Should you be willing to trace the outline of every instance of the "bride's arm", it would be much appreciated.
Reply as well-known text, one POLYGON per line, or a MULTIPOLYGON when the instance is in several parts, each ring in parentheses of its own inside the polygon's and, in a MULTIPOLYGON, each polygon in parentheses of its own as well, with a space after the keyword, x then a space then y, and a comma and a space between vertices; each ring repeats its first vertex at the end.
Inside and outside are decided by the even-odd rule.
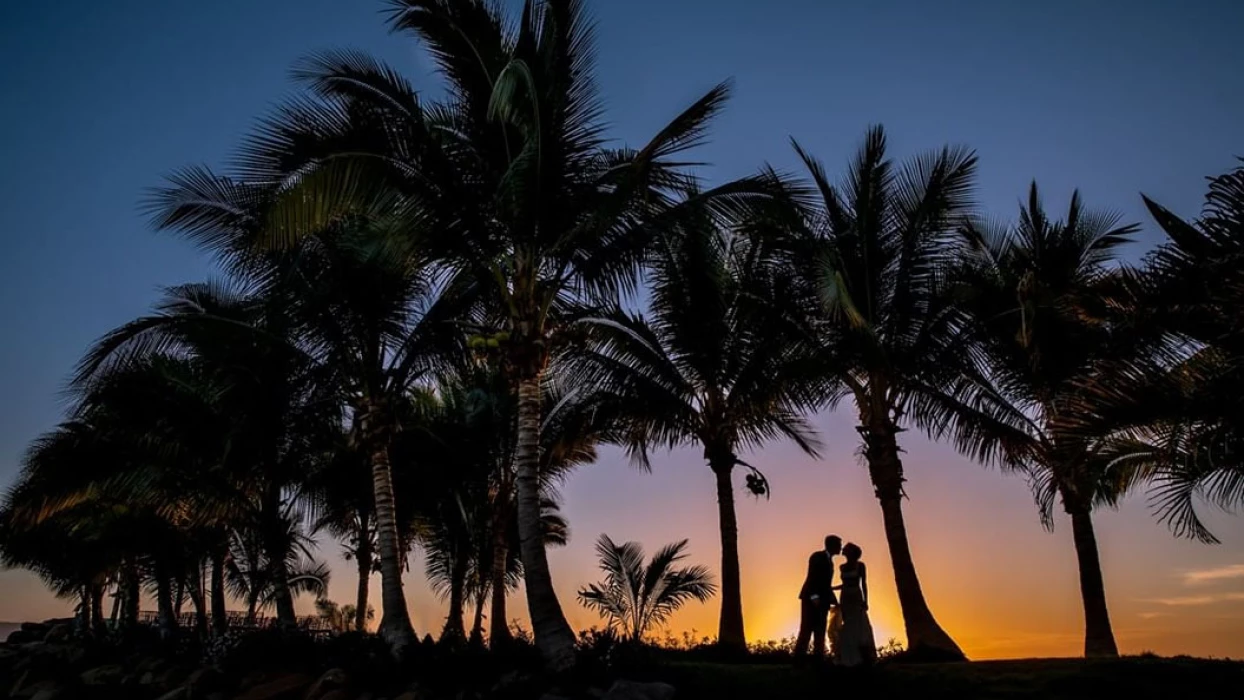
POLYGON ((868 611, 868 598, 867 575, 865 565, 861 562, 859 565, 859 571, 861 590, 864 610, 868 611))

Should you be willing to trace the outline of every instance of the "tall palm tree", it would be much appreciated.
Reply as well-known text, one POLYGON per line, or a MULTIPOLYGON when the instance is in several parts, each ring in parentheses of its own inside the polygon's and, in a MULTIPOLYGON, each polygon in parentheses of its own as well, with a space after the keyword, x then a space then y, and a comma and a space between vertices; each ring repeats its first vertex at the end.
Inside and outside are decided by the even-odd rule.
POLYGON ((582 605, 598 611, 608 620, 610 629, 619 629, 629 641, 640 642, 651 627, 663 623, 682 606, 693 599, 704 603, 715 593, 716 587, 707 568, 702 566, 675 568, 676 564, 686 558, 687 539, 664 546, 645 564, 642 546, 635 542, 616 544, 607 535, 601 534, 596 547, 601 569, 606 573, 606 581, 585 586, 577 594, 582 605))
POLYGON ((884 130, 872 127, 841 185, 832 185, 821 163, 795 144, 820 199, 803 217, 803 240, 792 263, 810 284, 810 293, 821 302, 821 310, 812 317, 812 327, 826 342, 826 365, 855 404, 868 471, 880 505, 910 650, 932 649, 942 655, 963 656, 958 646, 936 621, 925 600, 909 545, 902 507, 905 477, 897 437, 907 421, 934 433, 948 425, 947 411, 959 403, 946 400, 948 385, 960 383, 971 370, 956 343, 959 328, 941 293, 950 241, 960 220, 971 211, 976 159, 971 151, 949 147, 896 166, 887 156, 884 130))
POLYGON ((800 296, 775 248, 741 230, 748 222, 731 229, 719 228, 706 216, 660 238, 652 254, 647 274, 650 284, 649 316, 619 310, 590 321, 590 350, 577 364, 585 382, 612 394, 621 405, 621 438, 640 461, 647 465, 649 448, 698 443, 715 477, 721 539, 722 596, 718 640, 725 647, 746 649, 733 475, 739 465, 749 470, 748 484, 764 491, 764 475, 739 458, 739 452, 777 438, 789 438, 807 454, 817 455, 817 440, 801 413, 816 406, 825 395, 824 365, 801 322, 800 296))
POLYGON ((1127 456, 1153 485, 1152 497, 1159 518, 1177 534, 1209 543, 1218 542, 1197 513, 1198 500, 1232 511, 1244 506, 1244 462, 1237 457, 1244 437, 1244 405, 1244 327, 1240 314, 1244 292, 1244 167, 1211 178, 1202 213, 1195 221, 1185 221, 1150 199, 1144 198, 1152 216, 1169 239, 1147 257, 1141 273, 1128 278, 1132 299, 1128 309, 1136 325, 1167 335, 1182 352, 1176 357, 1157 364, 1142 356, 1124 371, 1112 374, 1092 383, 1091 400, 1078 427, 1090 433, 1110 432, 1131 449, 1127 456))
MULTIPOLYGON (((677 155, 700 141, 709 119, 722 106, 728 89, 719 85, 677 117, 640 150, 606 148, 593 81, 591 25, 579 0, 528 1, 518 21, 508 20, 498 6, 483 0, 394 0, 390 25, 420 37, 442 70, 449 93, 441 105, 425 105, 397 72, 357 52, 335 52, 315 57, 298 69, 314 95, 282 109, 248 145, 242 159, 244 177, 280 188, 259 232, 259 240, 277 246, 321 229, 354 211, 387 220, 405 244, 393 246, 432 260, 451 277, 450 288, 475 303, 478 333, 504 344, 508 372, 519 399, 520 413, 516 458, 518 508, 527 596, 536 643, 555 668, 573 663, 574 637, 555 594, 539 532, 538 455, 541 387, 549 361, 581 304, 611 299, 634 288, 639 263, 651 232, 678 214, 678 198, 689 182, 677 155)), ((727 185, 700 196, 724 206, 757 189, 751 181, 727 185)))
POLYGON ((1054 501, 1059 500, 1070 518, 1078 561, 1085 620, 1085 655, 1118 656, 1108 611, 1092 512, 1097 505, 1115 505, 1130 483, 1114 443, 1076 431, 1066 417, 1079 413, 1086 398, 1085 387, 1097 377, 1112 374, 1109 369, 1142 351, 1136 333, 1112 318, 1111 308, 1119 278, 1116 255, 1139 226, 1120 225, 1118 215, 1087 211, 1075 192, 1063 220, 1054 220, 1044 211, 1035 182, 1015 226, 994 231, 978 226, 967 229, 970 256, 963 270, 963 307, 970 313, 980 333, 981 356, 998 391, 993 409, 998 420, 995 430, 986 424, 962 446, 977 456, 996 456, 1004 465, 1030 475, 1046 527, 1052 527, 1054 501))

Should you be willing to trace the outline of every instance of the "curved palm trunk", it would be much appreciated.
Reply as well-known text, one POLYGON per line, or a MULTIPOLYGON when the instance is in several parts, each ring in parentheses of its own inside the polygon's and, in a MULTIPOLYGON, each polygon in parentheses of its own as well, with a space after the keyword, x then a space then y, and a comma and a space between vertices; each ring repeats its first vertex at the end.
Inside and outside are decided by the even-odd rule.
POLYGON ((353 624, 355 631, 362 632, 366 631, 369 590, 372 560, 371 533, 369 518, 365 512, 361 512, 359 516, 360 521, 359 538, 355 554, 358 571, 358 585, 357 589, 355 618, 353 624))
POLYGON ((1086 657, 1118 657, 1118 652, 1108 611, 1102 571, 1090 508, 1077 505, 1064 494, 1064 502, 1074 504, 1067 508, 1071 521, 1074 541, 1078 562, 1080 587, 1085 618, 1085 638, 1084 653, 1086 657))
POLYGON ((908 643, 908 649, 917 653, 921 650, 930 650, 942 656, 950 655, 960 658, 965 658, 960 648, 936 621, 925 600, 910 549, 902 508, 904 475, 895 436, 896 427, 883 418, 860 428, 866 443, 866 454, 871 480, 882 509, 884 526, 908 643))
POLYGON ((509 627, 507 609, 508 583, 506 579, 507 566, 509 555, 509 539, 506 526, 510 515, 511 491, 506 484, 499 490, 493 515, 492 530, 492 557, 489 574, 491 601, 489 624, 489 644, 491 649, 498 650, 513 641, 509 627))
POLYGON ((451 573, 450 590, 448 605, 448 613, 445 624, 440 637, 441 641, 451 641, 460 642, 465 639, 464 617, 465 605, 465 592, 468 560, 458 552, 455 559, 451 573))
POLYGON ((718 644, 731 650, 742 651, 746 649, 746 643, 741 596, 741 579, 738 546, 738 529, 732 480, 734 458, 713 460, 711 466, 716 479, 721 545, 721 605, 718 636, 718 644))
POLYGON ((541 410, 541 371, 519 379, 518 388, 518 412, 516 450, 517 498, 518 530, 529 614, 532 622, 535 644, 553 670, 564 670, 573 666, 575 659, 575 636, 565 618, 553 586, 541 529, 540 488, 538 469, 541 410))
POLYGON ((225 577, 226 555, 225 548, 221 545, 212 554, 211 577, 210 585, 212 629, 216 635, 224 635, 228 630, 227 601, 225 587, 225 577))
POLYGON ((379 633, 397 653, 415 643, 416 639, 407 608, 401 578, 401 552, 396 515, 392 476, 387 439, 377 438, 372 441, 373 447, 371 456, 376 526, 380 559, 382 603, 383 610, 379 629, 379 633))

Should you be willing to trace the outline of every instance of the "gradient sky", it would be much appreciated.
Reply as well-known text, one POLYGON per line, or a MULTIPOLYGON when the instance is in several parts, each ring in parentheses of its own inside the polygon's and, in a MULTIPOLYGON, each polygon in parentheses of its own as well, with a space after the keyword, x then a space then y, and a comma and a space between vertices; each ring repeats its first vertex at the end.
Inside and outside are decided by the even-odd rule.
MULTIPOLYGON (((744 174, 766 161, 793 168, 788 138, 794 136, 838 173, 870 123, 885 124, 896 156, 957 142, 975 147, 981 156, 979 200, 991 214, 1012 216, 1030 179, 1040 182, 1053 209, 1078 186, 1091 206, 1117 209, 1146 227, 1135 255, 1158 238, 1138 196, 1142 191, 1187 217, 1199 210, 1206 175, 1224 172, 1244 150, 1243 2, 1137 0, 972 2, 801 0, 598 0, 599 80, 616 137, 635 144, 722 78, 735 78, 736 95, 701 154, 715 180, 744 174)), ((62 382, 88 342, 148 309, 160 286, 205 278, 209 263, 186 243, 151 232, 135 206, 143 190, 180 165, 221 162, 259 115, 291 90, 287 67, 308 50, 362 47, 393 63, 433 95, 438 90, 429 64, 410 39, 388 34, 370 0, 65 0, 0 3, 0 237, 0 304, 5 330, 0 356, 0 486, 11 481, 27 442, 60 419, 62 382)), ((1078 654, 1082 627, 1074 554, 1066 521, 1045 533, 1023 482, 984 469, 910 432, 903 436, 909 477, 908 527, 926 595, 936 615, 972 658, 1078 654)), ((768 502, 739 495, 745 614, 751 638, 788 636, 797 627, 797 592, 807 555, 830 530, 861 544, 872 573, 873 619, 881 640, 902 633, 877 507, 859 459, 849 411, 816 417, 827 445, 821 461, 804 457, 785 444, 747 458, 768 471, 775 492, 768 502)), ((1142 497, 1096 519, 1113 621, 1122 651, 1244 657, 1244 518, 1212 517, 1223 544, 1212 547, 1175 539, 1149 517, 1142 497)), ((694 449, 658 457, 653 474, 636 473, 614 452, 573 476, 563 491, 574 538, 550 558, 567 615, 580 627, 596 621, 574 601, 573 590, 596 577, 592 546, 598 533, 655 547, 688 536, 695 560, 716 566, 717 542, 713 480, 694 449)), ((0 621, 64 615, 70 605, 53 599, 27 573, 1 572, 0 621)), ((409 576, 408 593, 419 632, 440 628, 442 611, 417 575, 409 576)), ((672 621, 672 630, 715 631, 716 604, 689 607, 672 621)), ((349 567, 339 565, 331 595, 347 602, 355 585, 349 567)), ((337 545, 325 543, 323 555, 340 564, 337 545)))

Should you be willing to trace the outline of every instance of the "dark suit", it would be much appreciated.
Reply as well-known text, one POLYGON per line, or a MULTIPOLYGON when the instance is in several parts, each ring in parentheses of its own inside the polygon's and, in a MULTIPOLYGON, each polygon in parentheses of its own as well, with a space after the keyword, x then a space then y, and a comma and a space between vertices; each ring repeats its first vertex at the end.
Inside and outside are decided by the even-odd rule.
POLYGON ((802 657, 807 654, 809 641, 813 641, 813 652, 816 657, 822 657, 825 651, 825 638, 830 607, 837 602, 832 589, 833 579, 833 564, 830 555, 823 550, 812 554, 809 558, 807 575, 799 596, 801 603, 801 622, 794 652, 796 657, 802 657))

